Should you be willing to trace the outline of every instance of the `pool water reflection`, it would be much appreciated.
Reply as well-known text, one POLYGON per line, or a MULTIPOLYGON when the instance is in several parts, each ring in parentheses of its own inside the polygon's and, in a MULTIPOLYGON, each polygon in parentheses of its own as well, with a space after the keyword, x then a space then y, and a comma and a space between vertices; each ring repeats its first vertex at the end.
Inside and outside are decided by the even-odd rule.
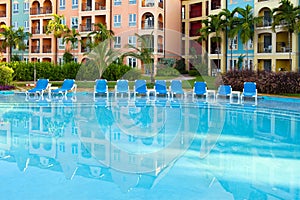
MULTIPOLYGON (((99 98, 94 102, 91 94, 78 94, 75 98, 25 101, 22 93, 1 98, 0 151, 0 170, 1 177, 0 190, 7 198, 18 199, 27 195, 33 198, 58 199, 182 199, 300 199, 300 175, 298 171, 300 164, 300 117, 299 112, 287 109, 284 102, 268 100, 260 100, 259 105, 238 105, 227 102, 211 103, 175 99, 171 101, 164 99, 151 100, 140 98, 134 99, 120 98, 107 100, 99 98)), ((299 106, 300 102, 293 102, 294 106, 299 106)))

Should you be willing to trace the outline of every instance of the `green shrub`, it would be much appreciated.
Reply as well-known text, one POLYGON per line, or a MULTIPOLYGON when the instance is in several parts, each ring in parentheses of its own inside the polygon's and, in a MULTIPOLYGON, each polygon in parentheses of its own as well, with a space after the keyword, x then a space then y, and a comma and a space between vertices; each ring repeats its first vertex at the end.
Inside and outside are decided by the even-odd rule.
POLYGON ((141 78, 141 71, 137 69, 132 69, 125 74, 123 74, 125 75, 121 78, 126 79, 130 81, 133 81, 141 78))
POLYGON ((161 65, 157 67, 156 75, 159 76, 177 76, 181 73, 177 72, 179 71, 171 67, 161 66, 161 65))
POLYGON ((240 71, 230 71, 220 76, 216 80, 216 85, 225 84, 231 85, 233 90, 242 91, 244 82, 256 82, 257 88, 259 93, 276 94, 293 94, 300 93, 300 73, 294 72, 281 72, 275 73, 277 72, 260 71, 256 72, 249 70, 244 70, 240 71))
POLYGON ((199 76, 200 74, 198 70, 191 70, 187 73, 191 76, 199 76))
POLYGON ((109 81, 115 81, 122 78, 125 74, 131 70, 132 68, 126 65, 122 64, 119 64, 113 63, 112 64, 108 66, 108 67, 104 72, 102 78, 107 79, 109 81))
POLYGON ((12 82, 13 78, 12 73, 13 75, 14 70, 13 72, 13 69, 5 65, 6 64, 1 64, 0 67, 0 85, 8 85, 12 82))

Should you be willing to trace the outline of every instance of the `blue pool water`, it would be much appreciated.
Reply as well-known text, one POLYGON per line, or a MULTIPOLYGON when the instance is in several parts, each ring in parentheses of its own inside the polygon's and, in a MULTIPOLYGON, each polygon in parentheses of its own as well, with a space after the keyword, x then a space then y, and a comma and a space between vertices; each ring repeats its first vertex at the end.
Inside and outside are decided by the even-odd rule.
POLYGON ((24 94, 2 95, 0 99, 1 120, 0 125, 0 199, 202 199, 300 199, 300 101, 283 98, 260 97, 257 107, 250 101, 245 104, 231 104, 226 100, 205 103, 201 99, 193 102, 188 98, 184 100, 176 99, 170 101, 162 98, 146 100, 142 98, 133 99, 121 98, 97 99, 95 103, 91 93, 79 93, 66 99, 26 99, 24 94))

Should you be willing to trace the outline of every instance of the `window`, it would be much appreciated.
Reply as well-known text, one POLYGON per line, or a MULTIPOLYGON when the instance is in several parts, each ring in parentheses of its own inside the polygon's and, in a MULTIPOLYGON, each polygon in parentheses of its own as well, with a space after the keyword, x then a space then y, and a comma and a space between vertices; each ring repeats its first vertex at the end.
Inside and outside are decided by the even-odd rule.
POLYGON ((61 152, 65 152, 65 143, 61 142, 59 145, 59 151, 61 152))
POLYGON ((28 12, 29 10, 29 2, 24 2, 24 12, 28 12))
POLYGON ((78 29, 78 18, 76 17, 72 17, 71 20, 71 29, 78 29))
POLYGON ((122 5, 121 0, 114 0, 114 5, 117 6, 121 5, 121 3, 122 5))
POLYGON ((28 21, 24 21, 24 31, 27 32, 29 31, 29 22, 28 21))
POLYGON ((136 26, 136 14, 129 14, 129 26, 136 26))
POLYGON ((129 4, 136 4, 136 0, 129 0, 129 4))
POLYGON ((66 19, 65 18, 61 18, 60 21, 61 24, 66 25, 66 19))
POLYGON ((63 38, 58 38, 58 43, 59 49, 64 49, 65 47, 65 45, 63 41, 63 38))
MULTIPOLYGON (((253 49, 253 40, 250 39, 245 46, 245 43, 243 47, 245 49, 247 49, 247 45, 249 50, 250 49, 253 49)), ((270 46, 271 45, 268 46, 269 50, 271 49, 270 46)))
POLYGON ((114 27, 121 27, 121 15, 114 15, 114 27))
POLYGON ((65 0, 59 0, 59 8, 61 9, 65 9, 65 0))
POLYGON ((72 9, 77 9, 78 7, 78 0, 72 0, 72 9))
POLYGON ((127 60, 127 65, 133 68, 137 67, 137 62, 136 58, 128 57, 127 60))
POLYGON ((136 36, 129 36, 128 39, 128 44, 133 46, 136 47, 136 36))
POLYGON ((120 36, 116 36, 114 39, 114 48, 121 48, 121 37, 120 36))
POLYGON ((72 153, 73 155, 77 155, 78 153, 78 144, 72 144, 72 153))
POLYGON ((15 14, 19 13, 19 4, 18 3, 14 3, 13 6, 13 13, 15 14))
POLYGON ((236 37, 231 40, 233 41, 230 41, 229 46, 229 49, 235 49, 235 51, 238 47, 238 40, 237 35, 236 37), (231 44, 233 46, 230 47, 231 44))
POLYGON ((16 30, 18 29, 18 22, 14 21, 16 22, 13 22, 13 29, 16 30))

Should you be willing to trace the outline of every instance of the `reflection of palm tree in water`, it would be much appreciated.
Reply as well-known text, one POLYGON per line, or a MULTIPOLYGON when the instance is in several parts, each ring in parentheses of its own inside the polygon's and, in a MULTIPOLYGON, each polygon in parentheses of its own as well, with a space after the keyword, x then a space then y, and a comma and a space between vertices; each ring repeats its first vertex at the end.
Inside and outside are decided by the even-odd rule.
POLYGON ((149 126, 152 121, 150 114, 150 107, 148 106, 144 106, 146 107, 141 107, 139 112, 129 112, 130 117, 135 121, 135 124, 136 126, 145 127, 145 128, 149 126))

